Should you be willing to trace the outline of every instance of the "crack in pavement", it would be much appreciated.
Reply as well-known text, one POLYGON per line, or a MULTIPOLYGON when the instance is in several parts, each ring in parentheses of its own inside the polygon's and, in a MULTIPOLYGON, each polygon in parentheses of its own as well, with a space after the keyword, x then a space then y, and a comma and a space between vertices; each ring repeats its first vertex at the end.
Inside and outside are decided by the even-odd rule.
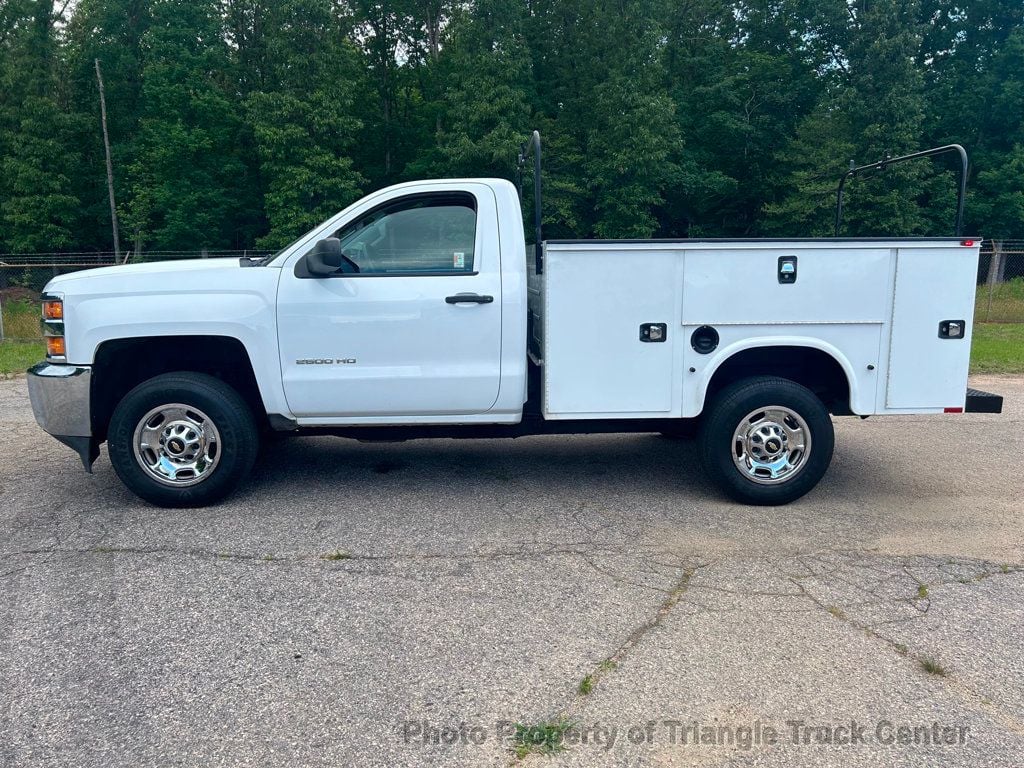
MULTIPOLYGON (((926 615, 931 606, 931 599, 913 595, 898 597, 881 594, 879 585, 902 573, 915 590, 953 583, 975 583, 997 576, 1024 572, 1024 566, 996 565, 986 561, 922 556, 881 556, 869 551, 843 549, 821 551, 776 559, 754 558, 775 568, 793 586, 795 591, 758 589, 743 590, 694 582, 696 574, 718 565, 750 561, 750 556, 727 556, 684 567, 682 575, 665 590, 667 596, 658 606, 652 617, 639 625, 607 656, 585 676, 586 690, 579 686, 569 701, 552 719, 571 723, 574 715, 603 679, 613 674, 619 666, 682 601, 705 611, 728 610, 711 608, 692 599, 695 592, 705 591, 739 597, 763 597, 789 599, 807 602, 810 610, 821 610, 881 643, 902 658, 913 659, 920 674, 928 674, 920 667, 926 658, 923 654, 915 653, 875 629, 893 622, 860 622, 816 595, 804 582, 830 576, 872 598, 858 603, 844 603, 843 607, 869 606, 879 602, 897 602, 912 605, 916 613, 900 621, 910 621, 926 615), (957 576, 931 581, 922 578, 910 569, 930 567, 940 573, 952 566, 978 571, 970 580, 957 576), (878 584, 866 586, 856 583, 842 573, 844 566, 875 572, 878 584), (794 562, 802 568, 802 573, 791 572, 794 562), (864 558, 874 558, 876 562, 867 562, 864 558)), ((997 705, 962 681, 947 674, 935 677, 965 705, 986 715, 1012 733, 1024 736, 1024 722, 997 705)), ((617 577, 601 568, 596 568, 616 582, 651 589, 655 588, 617 577)), ((521 760, 515 757, 509 764, 515 765, 521 760)))
MULTIPOLYGON (((686 593, 693 575, 701 568, 706 567, 711 563, 705 563, 683 567, 681 576, 666 590, 667 596, 658 606, 653 616, 633 629, 620 644, 593 669, 587 676, 595 687, 605 675, 614 671, 618 666, 644 639, 649 633, 657 629, 669 613, 675 608, 686 593)), ((586 698, 591 691, 584 692, 577 687, 575 695, 562 711, 554 718, 562 722, 572 721, 572 713, 586 698)), ((514 755, 507 765, 517 765, 524 758, 514 755)))
MULTIPOLYGON (((270 553, 245 553, 192 548, 166 547, 131 547, 99 546, 87 548, 41 548, 21 550, 0 554, 0 558, 12 558, 21 556, 52 555, 92 556, 113 555, 143 556, 154 555, 175 555, 213 560, 256 561, 269 564, 278 563, 307 563, 314 562, 335 563, 358 562, 453 561, 469 560, 490 561, 509 559, 560 556, 579 556, 587 553, 582 547, 591 546, 591 542, 571 542, 566 544, 534 549, 521 548, 480 552, 446 553, 418 553, 379 555, 350 553, 344 550, 329 551, 321 554, 281 555, 270 553)), ((624 550, 613 546, 593 548, 589 551, 622 554, 624 550)))
MULTIPOLYGON (((935 677, 950 690, 958 695, 959 699, 968 706, 983 712, 1008 730, 1018 735, 1024 736, 1024 722, 999 707, 965 683, 945 672, 935 677)), ((836 611, 834 606, 827 605, 811 593, 806 591, 798 579, 792 579, 793 583, 802 591, 803 596, 834 618, 866 634, 890 648, 901 657, 914 659, 919 669, 929 660, 924 655, 914 653, 901 644, 877 631, 872 625, 856 621, 841 611, 836 611)), ((1003 574, 1020 572, 1021 568, 1010 571, 1002 570, 988 574, 985 578, 1003 574)))

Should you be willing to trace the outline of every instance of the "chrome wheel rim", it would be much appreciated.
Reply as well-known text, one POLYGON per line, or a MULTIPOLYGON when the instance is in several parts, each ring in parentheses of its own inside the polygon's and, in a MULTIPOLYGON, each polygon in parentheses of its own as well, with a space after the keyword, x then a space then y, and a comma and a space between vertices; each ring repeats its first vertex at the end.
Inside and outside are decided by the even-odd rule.
POLYGON ((732 439, 732 454, 735 465, 746 478, 758 484, 772 485, 789 481, 804 469, 811 449, 811 434, 806 422, 798 413, 787 407, 773 405, 753 410, 739 422, 732 439))
POLYGON ((221 454, 221 444, 219 432, 213 421, 204 413, 194 406, 178 403, 159 406, 151 410, 139 421, 134 434, 133 445, 135 458, 146 474, 161 484, 173 487, 185 487, 197 484, 208 478, 217 467, 221 454))

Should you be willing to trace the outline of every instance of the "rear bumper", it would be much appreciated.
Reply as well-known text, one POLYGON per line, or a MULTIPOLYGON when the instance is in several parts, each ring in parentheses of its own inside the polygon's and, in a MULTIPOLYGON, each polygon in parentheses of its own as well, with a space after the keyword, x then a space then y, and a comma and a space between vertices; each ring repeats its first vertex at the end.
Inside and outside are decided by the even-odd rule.
POLYGON ((969 388, 966 394, 966 399, 964 411, 967 413, 992 413, 997 414, 1002 412, 1003 396, 969 388))
POLYGON ((91 471, 91 466, 98 453, 98 446, 92 436, 90 403, 91 381, 91 367, 77 366, 44 362, 30 368, 27 376, 29 395, 35 419, 42 429, 78 452, 87 471, 91 471))

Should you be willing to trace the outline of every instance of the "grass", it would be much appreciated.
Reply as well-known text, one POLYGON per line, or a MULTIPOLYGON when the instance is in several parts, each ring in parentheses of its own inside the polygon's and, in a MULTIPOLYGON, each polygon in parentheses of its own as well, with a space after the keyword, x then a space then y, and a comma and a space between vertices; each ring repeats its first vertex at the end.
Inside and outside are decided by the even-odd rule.
POLYGON ((42 338, 40 323, 40 302, 20 299, 2 301, 2 315, 4 334, 4 339, 23 340, 33 340, 42 338))
POLYGON ((595 688, 602 677, 616 669, 617 663, 611 657, 602 661, 593 671, 582 678, 577 688, 578 693, 583 696, 589 695, 595 688))
POLYGON ((45 349, 41 341, 40 316, 40 306, 38 302, 19 299, 3 301, 2 306, 3 335, 4 341, 0 341, 0 375, 9 375, 23 372, 33 364, 41 361, 45 355, 45 349))
POLYGON ((971 373, 1024 373, 1024 323, 978 323, 974 325, 971 355, 971 373))
POLYGON ((926 657, 919 660, 920 665, 923 670, 929 674, 944 677, 947 675, 946 670, 938 662, 926 657))
POLYGON ((341 550, 337 550, 334 552, 320 556, 323 560, 336 561, 351 559, 352 555, 349 553, 341 550))
POLYGON ((573 724, 566 720, 555 720, 532 725, 517 723, 511 747, 517 758, 521 759, 530 754, 552 755, 562 751, 566 748, 564 742, 565 733, 573 724))
POLYGON ((1024 323, 1024 277, 1016 277, 1010 280, 992 286, 991 303, 988 283, 978 285, 976 295, 975 317, 977 322, 1014 323, 1024 323))
POLYGON ((917 597, 920 599, 924 599, 928 598, 929 594, 928 587, 924 584, 919 584, 917 591, 917 597))
POLYGON ((23 342, 5 341, 0 343, 0 375, 22 373, 32 365, 43 360, 45 353, 44 344, 37 342, 23 342))

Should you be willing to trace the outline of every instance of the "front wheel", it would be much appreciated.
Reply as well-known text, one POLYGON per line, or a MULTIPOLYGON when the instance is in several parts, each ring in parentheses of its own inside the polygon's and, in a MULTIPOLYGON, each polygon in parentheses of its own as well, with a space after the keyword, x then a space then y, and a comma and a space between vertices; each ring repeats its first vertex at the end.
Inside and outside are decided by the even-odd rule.
POLYGON ((789 380, 772 377, 758 377, 740 381, 728 386, 714 399, 705 417, 700 436, 702 457, 705 469, 728 495, 741 502, 757 505, 782 505, 801 497, 817 485, 830 464, 834 446, 834 430, 827 410, 819 398, 807 388, 789 380))
POLYGON ((149 379, 131 390, 115 408, 108 430, 108 451, 115 471, 129 489, 145 500, 162 507, 196 507, 215 503, 231 493, 252 467, 258 448, 259 438, 251 410, 235 390, 217 378, 200 373, 171 373, 149 379))

